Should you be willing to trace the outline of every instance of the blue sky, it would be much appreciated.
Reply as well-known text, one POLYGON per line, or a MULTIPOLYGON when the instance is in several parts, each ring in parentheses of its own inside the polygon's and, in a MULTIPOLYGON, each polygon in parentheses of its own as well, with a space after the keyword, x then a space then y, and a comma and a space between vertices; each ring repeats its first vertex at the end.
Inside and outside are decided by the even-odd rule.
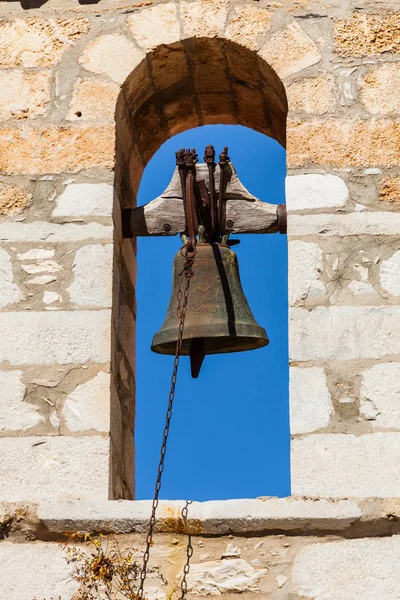
MULTIPOLYGON (((256 320, 267 330, 271 344, 262 349, 242 353, 208 356, 205 360, 198 380, 191 379, 188 357, 181 360, 161 498, 203 500, 252 497, 265 495, 285 496, 290 494, 289 455, 287 312, 287 239, 283 234, 234 236, 242 241, 234 249, 238 256, 242 285, 256 320)), ((173 257, 180 247, 179 236, 156 238, 140 238, 138 244, 137 401, 135 436, 136 440, 136 499, 147 499, 153 496, 161 438, 167 404, 173 358, 152 353, 150 349, 152 338, 163 322, 171 293, 173 257)), ((160 149, 147 166, 141 184, 138 204, 144 204, 161 194, 171 179, 175 163, 175 151, 182 147, 196 148, 201 160, 206 144, 214 144, 218 156, 223 146, 228 145, 231 159, 243 184, 261 200, 277 204, 284 203, 285 151, 276 141, 241 126, 214 125, 190 130, 172 138, 160 149)))

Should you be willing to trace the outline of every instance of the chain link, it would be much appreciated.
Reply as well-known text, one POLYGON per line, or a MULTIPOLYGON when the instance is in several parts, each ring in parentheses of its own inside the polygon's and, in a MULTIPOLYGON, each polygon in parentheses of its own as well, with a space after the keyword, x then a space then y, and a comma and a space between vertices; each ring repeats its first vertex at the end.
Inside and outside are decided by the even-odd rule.
POLYGON ((182 510, 182 518, 184 523, 184 527, 187 535, 188 540, 186 550, 186 562, 183 569, 183 573, 181 581, 181 594, 178 600, 184 600, 186 596, 187 592, 187 576, 190 570, 190 561, 193 554, 193 548, 191 542, 191 536, 189 531, 187 519, 188 515, 188 506, 193 503, 191 500, 186 502, 185 506, 182 510))
MULTIPOLYGON (((175 390, 180 359, 183 339, 184 326, 186 315, 190 283, 193 273, 193 265, 196 253, 195 247, 191 251, 186 244, 181 250, 181 255, 185 258, 184 266, 178 277, 177 302, 177 316, 179 320, 179 325, 176 346, 167 411, 160 452, 160 459, 158 467, 155 489, 152 505, 152 512, 150 518, 145 550, 143 557, 142 568, 140 574, 140 582, 137 595, 137 600, 142 600, 144 593, 144 585, 147 574, 147 571, 156 520, 156 512, 159 502, 159 495, 161 487, 169 432, 175 394, 175 390), (184 291, 182 293, 182 284, 183 274, 186 280, 184 291)), ((189 570, 188 566, 193 550, 191 546, 189 537, 187 554, 188 560, 185 566, 189 570)), ((186 573, 184 573, 184 583, 185 589, 181 587, 182 593, 179 600, 183 600, 187 589, 186 578, 186 573)), ((186 524, 188 501, 182 512, 186 524)))

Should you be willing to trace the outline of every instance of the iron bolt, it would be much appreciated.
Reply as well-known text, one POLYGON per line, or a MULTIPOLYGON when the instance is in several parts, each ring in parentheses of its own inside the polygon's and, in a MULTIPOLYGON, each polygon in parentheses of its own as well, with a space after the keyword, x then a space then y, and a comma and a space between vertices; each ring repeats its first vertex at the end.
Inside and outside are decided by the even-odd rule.
POLYGON ((233 220, 230 220, 230 219, 226 221, 226 224, 227 228, 232 228, 234 224, 233 220))
POLYGON ((165 232, 169 232, 171 229, 171 225, 169 223, 165 223, 167 224, 164 224, 163 228, 165 232))

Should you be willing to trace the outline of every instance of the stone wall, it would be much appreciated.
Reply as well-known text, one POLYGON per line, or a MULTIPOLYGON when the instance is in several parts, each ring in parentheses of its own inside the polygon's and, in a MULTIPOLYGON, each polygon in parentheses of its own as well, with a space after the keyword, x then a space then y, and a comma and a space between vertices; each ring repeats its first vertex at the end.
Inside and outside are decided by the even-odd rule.
MULTIPOLYGON (((37 525, 19 528, 0 548, 10 568, 0 581, 8 600, 63 593, 64 600, 74 593, 54 541, 61 533, 32 504, 52 499, 68 518, 67 502, 82 500, 104 503, 101 513, 118 510, 107 499, 133 499, 136 243, 122 238, 120 209, 133 206, 144 166, 161 144, 174 134, 202 124, 223 123, 247 125, 288 145, 287 205, 289 210, 290 388, 293 494, 312 497, 325 515, 345 501, 328 502, 319 498, 380 498, 367 520, 356 502, 350 511, 361 526, 341 530, 341 515, 334 512, 329 526, 315 530, 315 514, 304 513, 301 528, 286 528, 296 516, 281 505, 274 508, 280 523, 252 529, 249 508, 237 502, 238 518, 247 530, 223 529, 218 540, 200 539, 193 572, 193 595, 229 595, 235 592, 270 594, 273 598, 397 599, 396 566, 390 559, 400 553, 392 524, 400 517, 394 497, 400 496, 400 319, 400 221, 398 213, 400 198, 400 14, 394 0, 328 1, 206 0, 128 3, 124 0, 98 1, 27 0, 0 3, 0 269, 2 281, 0 296, 2 342, 0 346, 0 497, 16 523, 25 509, 37 525), (43 579, 37 578, 38 567, 18 578, 20 567, 34 557, 40 557, 43 579), (220 559, 228 543, 241 548, 241 557, 220 559), (211 571, 212 589, 202 589, 211 571), (229 532, 248 537, 228 541, 229 532)), ((178 534, 161 542, 177 577, 182 563, 168 554, 183 543, 178 534)), ((88 513, 81 517, 82 528, 96 528, 88 513)), ((226 503, 218 517, 222 523, 230 509, 226 503)), ((0 531, 8 535, 7 517, 0 531)), ((209 535, 206 526, 197 535, 209 535)), ((140 510, 135 502, 128 511, 140 510)))

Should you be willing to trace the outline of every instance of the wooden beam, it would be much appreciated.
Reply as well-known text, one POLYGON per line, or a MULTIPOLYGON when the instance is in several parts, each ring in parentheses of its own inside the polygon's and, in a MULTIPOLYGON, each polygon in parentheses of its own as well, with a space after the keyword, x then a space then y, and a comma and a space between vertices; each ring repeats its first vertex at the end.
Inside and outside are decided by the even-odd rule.
MULTIPOLYGON (((122 218, 124 237, 175 235, 185 231, 185 221, 181 187, 178 170, 176 167, 171 182, 162 195, 143 206, 122 211, 122 218)), ((226 194, 226 214, 225 223, 227 232, 234 233, 275 233, 283 229, 278 224, 278 205, 262 202, 250 193, 239 180, 234 165, 229 163, 229 176, 226 194)), ((196 169, 196 179, 204 179, 207 186, 209 185, 208 176, 208 168, 206 164, 197 164, 196 169)), ((218 195, 219 167, 217 164, 215 178, 218 195)))

